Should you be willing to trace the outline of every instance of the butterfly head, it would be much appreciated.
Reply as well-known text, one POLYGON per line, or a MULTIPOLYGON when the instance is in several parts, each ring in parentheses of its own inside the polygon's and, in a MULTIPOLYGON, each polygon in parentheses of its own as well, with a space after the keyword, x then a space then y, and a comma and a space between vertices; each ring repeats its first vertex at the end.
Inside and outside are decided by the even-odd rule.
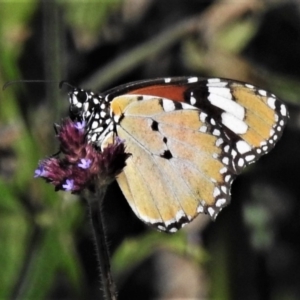
POLYGON ((81 89, 75 88, 69 93, 69 114, 70 118, 74 121, 85 121, 86 124, 87 138, 89 142, 101 147, 102 142, 108 134, 110 132, 114 129, 112 117, 110 111, 110 103, 100 94, 96 94, 92 92, 81 89))
POLYGON ((69 110, 71 119, 78 118, 82 117, 85 112, 89 109, 89 96, 88 92, 82 89, 80 89, 74 88, 69 94, 69 101, 70 105, 69 110))

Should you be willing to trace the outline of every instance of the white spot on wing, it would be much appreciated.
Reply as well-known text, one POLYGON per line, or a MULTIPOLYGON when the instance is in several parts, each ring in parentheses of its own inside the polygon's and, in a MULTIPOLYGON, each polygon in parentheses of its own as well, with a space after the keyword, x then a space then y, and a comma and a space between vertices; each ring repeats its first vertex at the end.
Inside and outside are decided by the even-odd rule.
POLYGON ((215 187, 213 192, 213 196, 216 197, 219 195, 220 195, 220 189, 217 187, 215 187))
POLYGON ((248 161, 249 162, 254 160, 255 158, 255 156, 253 155, 249 155, 245 157, 246 161, 248 161))
POLYGON ((95 132, 102 132, 104 128, 103 127, 99 127, 94 130, 92 131, 95 132))
POLYGON ((175 109, 175 103, 174 105, 173 101, 163 100, 163 107, 164 111, 168 112, 176 110, 175 109))
POLYGON ((229 182, 231 179, 231 175, 226 175, 225 178, 225 182, 229 182))
POLYGON ((213 105, 219 108, 241 120, 243 120, 245 116, 245 111, 244 107, 243 107, 234 101, 232 100, 227 99, 219 95, 214 94, 210 94, 208 97, 208 99, 212 105, 213 105))
POLYGON ((218 148, 222 143, 223 145, 223 141, 224 142, 222 138, 220 138, 218 139, 217 140, 215 144, 218 148))
POLYGON ((271 97, 269 97, 267 101, 268 104, 270 108, 275 109, 275 105, 276 99, 271 97))
POLYGON ((216 207, 220 207, 224 205, 226 203, 226 199, 222 198, 220 199, 218 199, 216 203, 216 207))
POLYGON ((91 129, 96 129, 99 125, 100 124, 96 121, 95 120, 92 124, 91 129))
POLYGON ((222 189, 223 193, 227 194, 227 187, 223 185, 222 187, 221 185, 221 191, 222 189))
POLYGON ((281 103, 280 111, 283 116, 286 116, 287 114, 286 106, 282 104, 281 103))
POLYGON ((242 158, 241 157, 238 161, 238 165, 239 167, 243 167, 244 165, 244 159, 242 158))
POLYGON ((89 105, 88 101, 87 103, 86 101, 83 105, 83 110, 88 111, 89 105))
POLYGON ((237 152, 233 149, 231 152, 232 157, 235 158, 237 154, 237 152))
POLYGON ((247 152, 251 151, 251 147, 247 142, 243 141, 239 140, 241 141, 239 141, 236 143, 236 147, 239 153, 242 154, 246 153, 247 152))
POLYGON ((229 158, 228 157, 224 157, 222 160, 222 162, 226 165, 230 164, 229 163, 229 158))
POLYGON ((248 125, 244 122, 237 118, 233 115, 229 113, 225 112, 221 114, 222 120, 223 125, 224 125, 235 133, 238 134, 244 134, 246 133, 248 129, 248 125))
POLYGON ((165 231, 166 229, 164 226, 160 225, 158 225, 157 228, 162 231, 165 231))
POLYGON ((209 82, 207 83, 207 87, 218 87, 216 88, 226 87, 228 84, 228 82, 224 81, 226 82, 222 82, 221 81, 217 82, 209 82))
POLYGON ((195 105, 196 103, 196 98, 192 96, 191 95, 190 100, 191 105, 195 105))
POLYGON ((224 166, 221 170, 220 168, 220 173, 223 174, 227 172, 229 170, 225 167, 224 166))
POLYGON ((181 103, 182 108, 185 109, 193 109, 193 110, 197 109, 197 108, 187 103, 181 103))
POLYGON ((199 130, 199 131, 204 133, 207 132, 207 126, 201 126, 199 130))
POLYGON ((207 116, 207 114, 202 112, 200 114, 200 120, 204 123, 207 116))
POLYGON ((263 96, 266 96, 267 94, 268 93, 264 90, 258 90, 258 93, 263 96))
POLYGON ((203 213, 204 211, 204 209, 202 205, 199 205, 197 208, 197 212, 199 213, 203 213))
POLYGON ((164 222, 166 227, 168 227, 170 225, 175 223, 176 221, 176 219, 174 218, 169 220, 164 222))
POLYGON ((218 95, 225 98, 232 100, 232 95, 229 88, 219 87, 208 87, 209 93, 216 95, 218 95))
POLYGON ((212 217, 214 217, 215 213, 215 210, 211 207, 209 207, 208 210, 209 215, 212 217))
POLYGON ((175 219, 178 221, 182 218, 186 216, 186 215, 183 210, 179 210, 176 214, 175 219))
POLYGON ((194 83, 198 81, 198 78, 196 77, 190 77, 192 78, 188 78, 187 82, 188 80, 188 83, 194 83))
POLYGON ((209 83, 217 83, 221 82, 221 79, 217 78, 211 78, 207 80, 209 83))
POLYGON ((221 134, 220 130, 216 129, 214 129, 212 133, 214 136, 219 136, 221 134))

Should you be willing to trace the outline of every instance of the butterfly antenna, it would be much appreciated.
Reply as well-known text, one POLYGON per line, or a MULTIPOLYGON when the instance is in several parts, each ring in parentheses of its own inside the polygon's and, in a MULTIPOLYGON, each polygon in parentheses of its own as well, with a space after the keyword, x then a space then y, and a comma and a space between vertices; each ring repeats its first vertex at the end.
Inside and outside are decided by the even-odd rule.
POLYGON ((58 83, 58 81, 54 80, 11 80, 13 81, 9 81, 4 84, 2 90, 4 90, 8 87, 14 84, 23 83, 58 83))
POLYGON ((73 89, 75 89, 75 87, 68 82, 66 81, 62 81, 59 83, 59 87, 60 89, 64 86, 62 85, 67 85, 69 87, 73 89))

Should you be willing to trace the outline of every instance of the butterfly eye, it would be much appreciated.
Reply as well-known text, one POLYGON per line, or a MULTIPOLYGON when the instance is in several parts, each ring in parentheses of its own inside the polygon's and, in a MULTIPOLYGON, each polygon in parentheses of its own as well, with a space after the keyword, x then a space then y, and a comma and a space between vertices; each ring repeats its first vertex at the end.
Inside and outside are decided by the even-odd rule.
POLYGON ((76 95, 77 100, 82 103, 83 103, 88 100, 88 96, 86 92, 81 90, 80 89, 76 95))

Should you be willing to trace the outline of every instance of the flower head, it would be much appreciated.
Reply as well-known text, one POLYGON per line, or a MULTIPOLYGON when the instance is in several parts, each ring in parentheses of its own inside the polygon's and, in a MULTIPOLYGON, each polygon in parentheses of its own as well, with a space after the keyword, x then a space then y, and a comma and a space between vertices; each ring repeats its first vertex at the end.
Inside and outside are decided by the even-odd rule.
POLYGON ((129 155, 125 151, 125 144, 117 137, 113 143, 109 145, 101 151, 92 144, 88 143, 86 138, 87 134, 87 130, 85 122, 73 122, 69 119, 63 121, 60 126, 56 126, 57 136, 60 143, 60 154, 45 159, 40 162, 38 167, 35 171, 34 177, 40 177, 53 184, 57 190, 63 190, 70 191, 74 193, 79 192, 86 188, 93 188, 94 184, 106 185, 112 181, 122 170, 125 166, 125 162, 129 155))

